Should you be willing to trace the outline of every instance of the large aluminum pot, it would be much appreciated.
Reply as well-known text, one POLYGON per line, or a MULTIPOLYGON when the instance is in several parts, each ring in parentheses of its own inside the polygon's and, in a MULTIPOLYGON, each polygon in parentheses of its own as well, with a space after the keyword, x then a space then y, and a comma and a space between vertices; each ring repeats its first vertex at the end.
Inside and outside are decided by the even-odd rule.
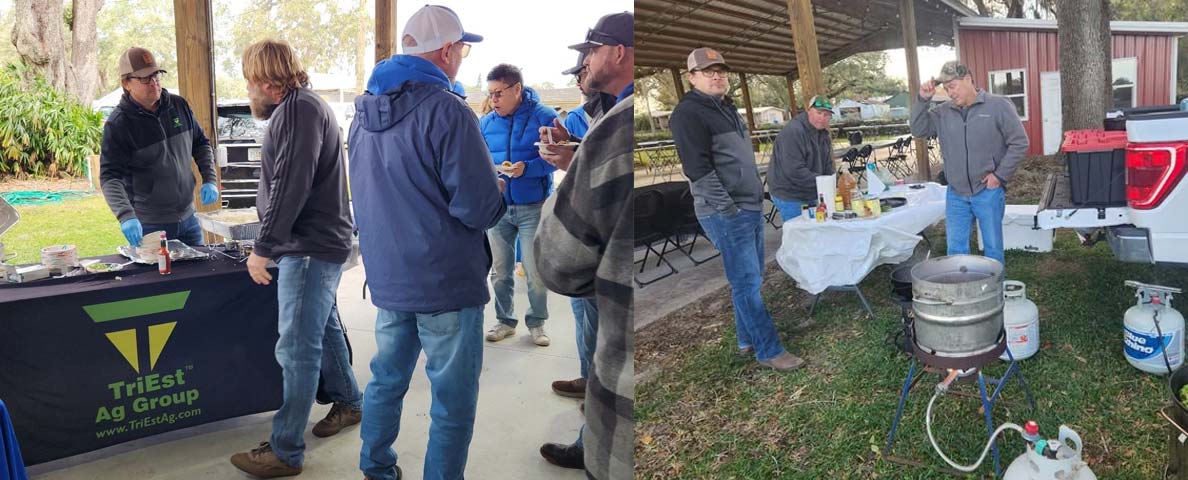
POLYGON ((926 260, 913 267, 911 272, 912 282, 915 339, 918 345, 943 357, 965 358, 988 352, 998 345, 1003 328, 1003 266, 997 261, 986 257, 970 255, 953 255, 926 260))

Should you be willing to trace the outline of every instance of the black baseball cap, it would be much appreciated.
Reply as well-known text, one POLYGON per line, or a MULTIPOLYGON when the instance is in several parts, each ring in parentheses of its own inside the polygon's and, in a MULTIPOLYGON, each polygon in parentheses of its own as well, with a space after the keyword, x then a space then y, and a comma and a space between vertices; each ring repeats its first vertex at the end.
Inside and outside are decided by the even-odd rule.
POLYGON ((616 46, 621 45, 634 48, 633 14, 629 12, 623 12, 606 15, 599 19, 594 28, 588 30, 584 43, 569 46, 574 50, 583 51, 606 45, 616 46))
POLYGON ((573 67, 562 72, 563 75, 576 75, 580 73, 585 67, 584 62, 586 55, 586 50, 580 51, 576 66, 573 67))

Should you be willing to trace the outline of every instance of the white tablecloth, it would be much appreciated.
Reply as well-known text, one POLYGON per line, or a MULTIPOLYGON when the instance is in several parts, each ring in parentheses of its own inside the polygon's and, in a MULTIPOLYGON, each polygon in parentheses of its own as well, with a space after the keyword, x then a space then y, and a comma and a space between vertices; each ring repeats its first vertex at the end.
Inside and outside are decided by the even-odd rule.
POLYGON ((831 220, 821 223, 803 217, 784 223, 782 243, 777 253, 777 260, 783 270, 797 282, 798 286, 812 294, 819 294, 831 286, 856 285, 878 265, 905 261, 910 257, 916 245, 922 238, 917 234, 944 218, 946 187, 928 182, 922 190, 896 186, 883 193, 881 197, 903 197, 907 199, 907 205, 885 213, 878 218, 839 221, 831 220))

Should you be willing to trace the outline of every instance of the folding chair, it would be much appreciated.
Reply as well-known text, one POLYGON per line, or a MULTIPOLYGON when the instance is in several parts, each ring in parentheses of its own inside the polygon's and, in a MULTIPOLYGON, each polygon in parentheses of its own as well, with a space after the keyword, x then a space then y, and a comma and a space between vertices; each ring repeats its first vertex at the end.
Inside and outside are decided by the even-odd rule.
POLYGON ((641 264, 636 276, 635 283, 641 288, 678 272, 668 260, 664 258, 664 254, 653 247, 656 242, 664 241, 667 247, 668 237, 666 232, 657 227, 661 225, 662 209, 664 198, 663 194, 660 190, 648 188, 636 190, 633 203, 634 225, 634 246, 637 250, 642 247, 645 251, 643 259, 634 263, 641 264), (662 262, 668 267, 669 272, 646 282, 638 280, 638 273, 643 273, 651 254, 657 255, 657 268, 662 262))

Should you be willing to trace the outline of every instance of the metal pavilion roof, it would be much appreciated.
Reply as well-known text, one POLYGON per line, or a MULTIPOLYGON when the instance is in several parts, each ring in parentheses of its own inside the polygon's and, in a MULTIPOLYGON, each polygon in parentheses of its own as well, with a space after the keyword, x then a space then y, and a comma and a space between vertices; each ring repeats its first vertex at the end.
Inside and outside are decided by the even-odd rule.
MULTIPOLYGON (((788 10, 788 0, 635 0, 635 64, 646 73, 675 67, 684 70, 686 57, 693 48, 708 46, 720 51, 734 70, 748 73, 798 76, 788 10)), ((899 0, 814 0, 812 4, 821 66, 827 66, 854 54, 903 47, 899 0)), ((919 45, 952 45, 957 18, 977 15, 959 0, 915 0, 915 9, 919 45)))

